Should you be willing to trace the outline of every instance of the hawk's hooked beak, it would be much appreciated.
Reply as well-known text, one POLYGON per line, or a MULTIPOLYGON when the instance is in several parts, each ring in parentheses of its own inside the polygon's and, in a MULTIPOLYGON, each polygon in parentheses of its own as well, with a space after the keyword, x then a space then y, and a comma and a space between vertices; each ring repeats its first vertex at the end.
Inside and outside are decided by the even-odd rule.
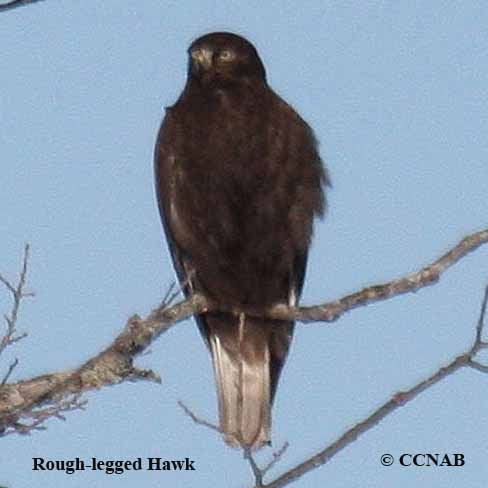
POLYGON ((199 48, 192 51, 191 54, 192 59, 197 68, 205 71, 209 69, 212 65, 213 51, 209 48, 199 48))

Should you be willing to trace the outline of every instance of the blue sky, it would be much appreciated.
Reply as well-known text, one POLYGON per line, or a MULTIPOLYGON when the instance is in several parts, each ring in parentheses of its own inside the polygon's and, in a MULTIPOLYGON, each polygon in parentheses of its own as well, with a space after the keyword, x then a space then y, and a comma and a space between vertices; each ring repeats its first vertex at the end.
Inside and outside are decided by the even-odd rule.
MULTIPOLYGON (((311 304, 334 299, 365 286, 405 275, 434 260, 467 234, 487 227, 488 151, 488 7, 485 2, 427 2, 345 1, 266 2, 82 1, 59 2, 49 0, 0 15, 0 167, 0 270, 11 277, 18 271, 23 243, 31 242, 30 286, 37 296, 24 305, 19 326, 30 335, 2 358, 4 369, 13 357, 20 357, 15 380, 78 365, 110 343, 132 313, 144 314, 157 304, 174 277, 160 225, 153 189, 152 150, 164 107, 173 103, 183 87, 186 73, 186 48, 192 39, 211 30, 229 30, 246 36, 256 45, 267 68, 269 83, 313 126, 333 181, 328 217, 317 226, 302 303, 311 304)), ((87 411, 68 414, 66 422, 50 421, 47 432, 3 439, 0 454, 0 483, 15 488, 38 486, 149 487, 169 484, 180 487, 251 486, 251 473, 238 452, 227 448, 215 434, 192 424, 175 404, 180 398, 206 419, 216 419, 216 402, 209 356, 193 322, 188 320, 165 334, 137 364, 160 372, 163 384, 128 383, 86 395, 87 411), (34 455, 54 459, 82 458, 121 459, 156 456, 168 459, 194 458, 197 471, 184 473, 137 472, 123 475, 40 473, 31 470, 34 455)), ((290 449, 271 475, 277 475, 325 446, 396 393, 417 383, 464 350, 472 340, 483 289, 488 280, 488 247, 459 262, 435 287, 351 312, 334 324, 299 325, 274 407, 274 439, 277 446, 288 440, 290 449)), ((488 377, 471 370, 457 373, 390 416, 327 464, 295 483, 296 488, 314 487, 441 486, 486 487, 488 377), (380 466, 380 455, 408 452, 464 452, 467 464, 461 468, 409 468, 380 466)), ((0 311, 8 311, 8 296, 0 290, 0 311)))

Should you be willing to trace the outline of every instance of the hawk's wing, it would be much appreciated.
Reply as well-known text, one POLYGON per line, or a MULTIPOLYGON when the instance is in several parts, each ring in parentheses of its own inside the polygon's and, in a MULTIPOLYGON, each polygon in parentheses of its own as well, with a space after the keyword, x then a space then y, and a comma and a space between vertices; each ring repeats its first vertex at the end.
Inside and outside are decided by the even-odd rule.
POLYGON ((158 136, 155 148, 154 160, 155 180, 155 186, 160 215, 171 256, 178 278, 183 287, 186 296, 192 291, 191 281, 189 275, 189 262, 185 258, 183 249, 180 248, 175 240, 174 233, 174 228, 184 223, 178 222, 178 215, 175 210, 174 205, 177 173, 176 175, 177 162, 181 157, 179 139, 178 141, 176 123, 174 119, 171 115, 171 110, 167 109, 166 114, 163 120, 158 136))
MULTIPOLYGON (((179 216, 175 206, 178 172, 178 162, 183 159, 182 140, 182 134, 175 117, 171 114, 171 108, 167 108, 166 113, 160 128, 156 144, 154 157, 155 185, 156 194, 162 223, 174 267, 181 287, 186 297, 188 297, 199 288, 196 284, 196 273, 186 252, 177 241, 176 236, 185 232, 185 224, 179 216)), ((208 328, 204 315, 195 315, 195 320, 209 348, 208 328)))

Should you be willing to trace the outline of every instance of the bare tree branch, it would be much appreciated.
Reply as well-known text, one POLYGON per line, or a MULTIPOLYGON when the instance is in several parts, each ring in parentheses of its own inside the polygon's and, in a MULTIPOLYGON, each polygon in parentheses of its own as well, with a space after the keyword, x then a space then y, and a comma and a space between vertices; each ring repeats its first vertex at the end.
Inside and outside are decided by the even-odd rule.
MULTIPOLYGON (((150 344, 174 324, 190 317, 195 314, 218 310, 236 314, 261 315, 252 310, 239 310, 227 308, 221 304, 214 304, 200 295, 194 295, 186 300, 169 307, 164 303, 143 319, 136 315, 130 318, 121 333, 106 349, 86 362, 80 368, 43 375, 14 383, 0 385, 0 428, 7 429, 36 408, 57 402, 70 395, 78 395, 86 391, 120 383, 127 380, 138 380, 142 379, 160 381, 159 376, 152 371, 140 370, 133 365, 134 358, 148 348, 150 344)), ((301 307, 293 308, 282 305, 275 306, 265 315, 270 318, 307 322, 316 321, 335 321, 344 313, 360 306, 383 300, 430 285, 436 282, 444 271, 469 253, 488 242, 488 228, 464 239, 454 248, 430 265, 415 273, 388 283, 369 287, 335 301, 311 307, 301 307)), ((448 371, 467 365, 475 368, 473 356, 464 354, 448 367, 448 371)), ((399 398, 397 394, 391 406, 386 405, 374 414, 377 422, 399 404, 399 398)), ((419 391, 443 378, 447 374, 442 372, 440 377, 434 376, 419 391)), ((361 432, 361 425, 349 435, 357 436, 361 432)), ((480 342, 477 349, 485 346, 480 342)))
MULTIPOLYGON (((13 303, 12 305, 12 309, 9 315, 4 315, 4 318, 7 325, 5 334, 0 341, 0 356, 6 348, 23 339, 28 334, 24 333, 17 335, 17 325, 19 310, 22 300, 27 297, 33 296, 33 293, 27 292, 25 291, 25 287, 27 275, 28 263, 30 255, 30 249, 27 243, 24 248, 24 252, 21 271, 17 285, 12 284, 12 283, 0 273, 0 282, 3 283, 12 296, 13 303)), ((6 374, 10 375, 12 371, 10 371, 6 374)), ((16 364, 11 369, 15 368, 16 364)))
POLYGON ((1 12, 14 9, 20 7, 39 2, 44 0, 14 0, 6 3, 0 4, 0 12, 1 12))
POLYGON ((215 431, 222 434, 222 430, 216 425, 208 421, 203 419, 198 416, 188 407, 180 400, 178 404, 182 409, 187 416, 189 416, 194 423, 198 424, 215 431))
POLYGON ((45 408, 37 408, 25 413, 23 416, 27 421, 20 422, 18 421, 3 430, 0 435, 5 436, 13 434, 27 435, 30 434, 34 431, 46 430, 46 426, 44 424, 47 420, 53 417, 64 421, 65 419, 64 413, 76 410, 83 410, 87 402, 79 399, 79 396, 75 395, 70 398, 64 399, 45 408))
POLYGON ((347 431, 334 442, 321 451, 264 486, 257 477, 255 488, 280 488, 289 484, 311 471, 326 463, 338 453, 348 446, 363 434, 377 425, 388 415, 411 401, 422 392, 463 367, 470 367, 488 374, 488 367, 473 361, 474 356, 488 344, 482 340, 483 331, 485 324, 484 319, 488 302, 488 286, 486 286, 481 308, 480 316, 476 330, 476 336, 472 346, 465 352, 457 357, 444 367, 442 367, 432 375, 408 390, 399 392, 364 420, 360 422, 347 431))
MULTIPOLYGON (((250 467, 255 479, 255 488, 259 488, 264 487, 263 482, 264 477, 282 457, 290 445, 286 441, 281 448, 273 452, 270 460, 262 467, 259 466, 254 457, 250 449, 242 448, 244 459, 248 461, 250 467)), ((222 435, 222 430, 216 425, 202 418, 195 413, 181 401, 177 402, 184 412, 195 424, 200 425, 216 432, 222 435)))
POLYGON ((482 340, 482 335, 485 322, 485 317, 488 301, 488 286, 485 290, 485 294, 482 303, 481 310, 476 329, 476 335, 474 343, 472 348, 472 352, 477 353, 481 348, 488 347, 488 343, 482 340))
POLYGON ((272 452, 272 457, 268 463, 264 467, 259 467, 252 454, 250 450, 244 450, 244 458, 248 461, 254 476, 255 480, 255 488, 264 488, 263 481, 264 476, 273 468, 276 463, 278 463, 288 448, 290 443, 285 442, 281 448, 276 451, 272 452))
POLYGON ((14 358, 16 359, 10 364, 6 373, 1 383, 1 385, 2 385, 6 384, 14 369, 15 369, 19 362, 18 358, 14 358))
POLYGON ((281 305, 274 307, 271 314, 273 318, 282 319, 292 319, 303 322, 309 322, 322 321, 331 322, 336 320, 345 313, 355 308, 376 302, 386 300, 395 296, 411 292, 415 292, 422 288, 432 285, 438 282, 442 274, 461 259, 484 244, 488 243, 488 228, 468 236, 463 239, 453 248, 431 264, 416 272, 399 279, 386 283, 368 287, 360 291, 346 296, 334 302, 330 302, 322 305, 307 307, 301 307, 294 309, 281 305))
POLYGON ((145 379, 160 382, 159 378, 153 371, 139 370, 133 366, 133 358, 142 352, 161 334, 167 330, 175 322, 191 316, 195 310, 202 310, 201 297, 195 296, 166 310, 164 305, 152 312, 144 321, 135 315, 129 319, 124 329, 109 347, 76 369, 43 375, 27 380, 0 386, 0 429, 14 425, 24 415, 31 412, 33 408, 59 401, 66 396, 76 394, 129 380, 145 379))

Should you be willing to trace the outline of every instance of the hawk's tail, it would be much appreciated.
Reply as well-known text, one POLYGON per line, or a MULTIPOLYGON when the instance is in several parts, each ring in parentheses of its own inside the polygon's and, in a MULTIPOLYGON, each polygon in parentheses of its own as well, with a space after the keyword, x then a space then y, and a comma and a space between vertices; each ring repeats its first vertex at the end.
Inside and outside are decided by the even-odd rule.
POLYGON ((272 377, 270 358, 270 328, 266 321, 242 316, 238 319, 226 317, 225 327, 221 327, 211 320, 208 334, 212 356, 218 395, 220 427, 227 443, 235 447, 241 447, 255 450, 270 442, 271 418, 271 405, 275 385, 271 385, 272 377), (229 321, 236 321, 229 325, 229 321))

